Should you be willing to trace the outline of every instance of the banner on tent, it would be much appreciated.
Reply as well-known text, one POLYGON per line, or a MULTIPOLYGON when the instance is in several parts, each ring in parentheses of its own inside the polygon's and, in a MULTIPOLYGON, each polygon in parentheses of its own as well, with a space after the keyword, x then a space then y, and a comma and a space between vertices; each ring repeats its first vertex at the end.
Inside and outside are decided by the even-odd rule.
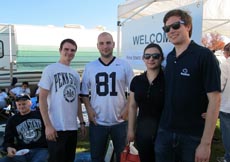
MULTIPOLYGON (((159 44, 162 48, 165 56, 166 57, 168 53, 172 50, 173 46, 169 41, 166 34, 162 31, 163 22, 163 18, 166 12, 161 13, 149 16, 145 16, 141 18, 136 20, 132 20, 126 23, 122 27, 122 44, 121 53, 122 57, 128 61, 134 69, 141 70, 145 70, 145 66, 142 60, 143 51, 146 45, 150 43, 155 43, 159 44)), ((197 2, 189 5, 180 7, 180 8, 189 12, 192 17, 193 21, 193 31, 191 39, 192 39, 199 44, 201 43, 202 31, 202 21, 203 9, 202 4, 197 5, 197 2)), ((162 64, 165 65, 165 62, 162 64)))

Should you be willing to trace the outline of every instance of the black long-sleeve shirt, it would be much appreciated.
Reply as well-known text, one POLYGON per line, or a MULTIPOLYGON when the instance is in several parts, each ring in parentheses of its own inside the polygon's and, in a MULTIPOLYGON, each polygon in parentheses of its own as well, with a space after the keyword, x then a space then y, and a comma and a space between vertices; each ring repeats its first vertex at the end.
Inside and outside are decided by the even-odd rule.
POLYGON ((28 148, 26 149, 41 148, 47 148, 47 144, 45 134, 45 129, 40 112, 38 111, 32 111, 28 114, 24 115, 20 115, 19 113, 13 116, 7 121, 3 145, 5 149, 8 147, 13 147, 17 149, 18 150, 28 148))

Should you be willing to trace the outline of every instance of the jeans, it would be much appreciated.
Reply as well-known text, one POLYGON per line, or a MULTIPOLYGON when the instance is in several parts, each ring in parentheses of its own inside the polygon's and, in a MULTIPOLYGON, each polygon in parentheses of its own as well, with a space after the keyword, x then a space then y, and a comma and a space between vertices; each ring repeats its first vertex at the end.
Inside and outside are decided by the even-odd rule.
POLYGON ((198 146, 200 143, 200 138, 198 137, 182 134, 177 133, 169 131, 159 128, 155 143, 155 152, 156 162, 179 162, 177 161, 184 162, 194 162, 195 160, 195 151, 198 146))
POLYGON ((225 153, 224 157, 227 162, 230 162, 230 113, 221 112, 221 110, 219 114, 220 122, 220 126, 222 135, 222 139, 225 151, 225 153))
POLYGON ((90 146, 92 162, 104 162, 105 154, 107 149, 106 147, 108 143, 109 137, 110 137, 113 143, 114 149, 116 156, 116 161, 119 162, 120 162, 120 153, 122 152, 126 145, 127 124, 127 122, 126 121, 119 124, 111 126, 109 126, 95 125, 91 122, 89 126, 89 132, 90 146))
POLYGON ((11 158, 12 157, 7 157, 7 156, 1 159, 0 158, 0 162, 47 162, 48 160, 48 149, 44 148, 39 148, 35 149, 30 149, 30 152, 24 155, 17 155, 11 158))

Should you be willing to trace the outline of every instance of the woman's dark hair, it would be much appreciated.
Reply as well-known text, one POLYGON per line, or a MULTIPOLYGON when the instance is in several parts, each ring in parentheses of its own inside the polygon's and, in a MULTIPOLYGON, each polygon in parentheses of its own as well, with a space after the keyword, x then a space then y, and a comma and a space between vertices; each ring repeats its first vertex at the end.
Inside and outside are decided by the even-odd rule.
POLYGON ((145 47, 143 55, 144 55, 146 50, 150 48, 157 48, 160 52, 162 60, 163 62, 164 58, 164 57, 162 49, 159 45, 154 43, 151 43, 149 44, 145 47))

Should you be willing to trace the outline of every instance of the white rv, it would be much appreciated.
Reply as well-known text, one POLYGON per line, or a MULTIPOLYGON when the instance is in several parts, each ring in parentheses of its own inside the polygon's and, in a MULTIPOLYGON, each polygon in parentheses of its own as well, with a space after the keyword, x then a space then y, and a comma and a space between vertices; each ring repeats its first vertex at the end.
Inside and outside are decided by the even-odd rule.
MULTIPOLYGON (((100 33, 104 31, 104 29, 99 27, 94 29, 86 29, 81 25, 67 25, 64 27, 44 26, 22 25, 0 25, 0 87, 5 87, 9 86, 12 78, 17 77, 19 86, 22 81, 27 81, 31 84, 37 84, 40 78, 42 71, 44 67, 51 63, 58 61, 59 57, 59 47, 60 43, 63 39, 70 38, 77 42, 78 48, 75 58, 72 63, 71 66, 77 70, 80 71, 84 69, 85 64, 93 60, 97 59, 100 55, 97 49, 97 38, 100 33)), ((115 41, 117 36, 115 32, 110 32, 113 36, 115 41)))

